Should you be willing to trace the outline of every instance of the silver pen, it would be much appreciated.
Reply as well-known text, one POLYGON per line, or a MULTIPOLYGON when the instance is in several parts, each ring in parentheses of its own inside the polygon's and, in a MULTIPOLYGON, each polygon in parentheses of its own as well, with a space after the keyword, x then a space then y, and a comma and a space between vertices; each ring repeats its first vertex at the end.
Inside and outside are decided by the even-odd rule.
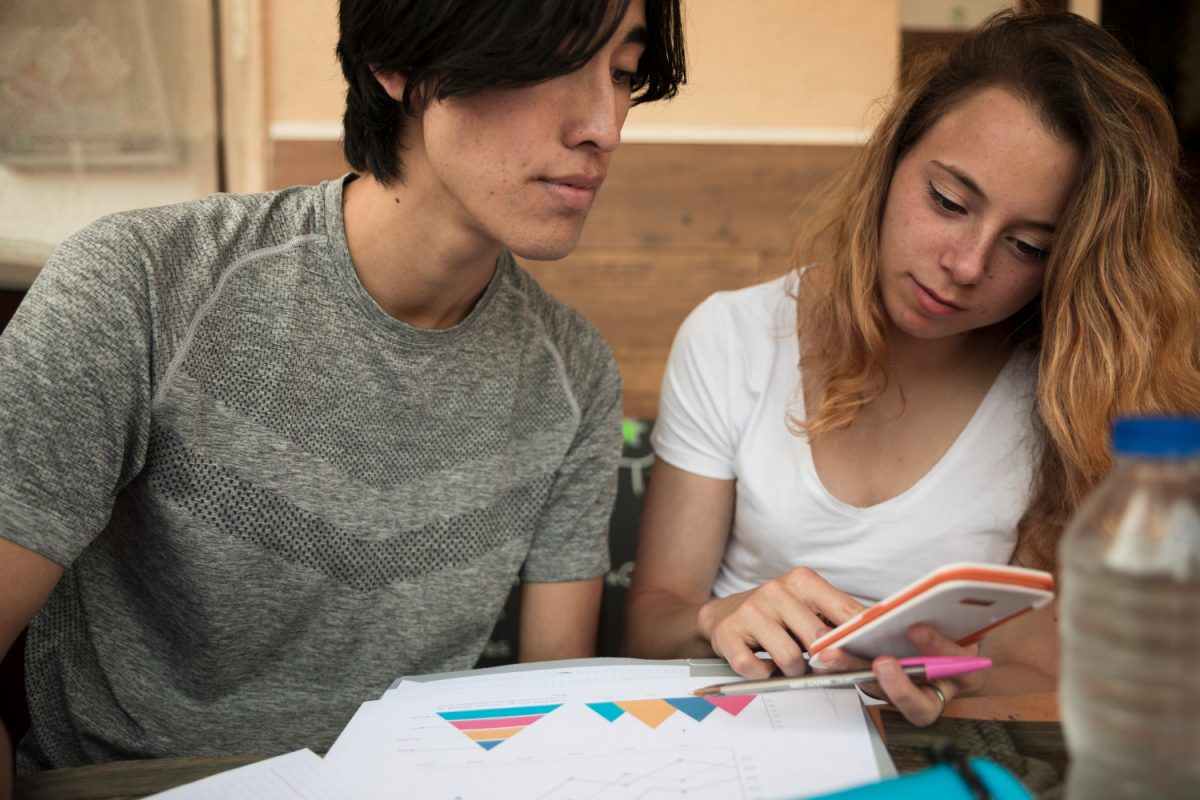
MULTIPOLYGON (((779 677, 760 680, 742 681, 713 685, 694 690, 692 694, 698 696, 730 696, 815 688, 838 688, 876 681, 876 675, 870 670, 809 674, 792 677, 779 677)), ((926 682, 987 668, 993 664, 989 658, 975 657, 915 657, 898 660, 903 672, 917 680, 926 682)))

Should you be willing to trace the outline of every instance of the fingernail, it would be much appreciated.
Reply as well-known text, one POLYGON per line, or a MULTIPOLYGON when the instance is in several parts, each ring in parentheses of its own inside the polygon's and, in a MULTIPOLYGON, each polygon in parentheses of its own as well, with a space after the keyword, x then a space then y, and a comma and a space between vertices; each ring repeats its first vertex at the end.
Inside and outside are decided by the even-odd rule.
POLYGON ((923 628, 918 628, 911 632, 911 638, 914 643, 920 645, 925 645, 929 643, 931 638, 929 632, 923 628))

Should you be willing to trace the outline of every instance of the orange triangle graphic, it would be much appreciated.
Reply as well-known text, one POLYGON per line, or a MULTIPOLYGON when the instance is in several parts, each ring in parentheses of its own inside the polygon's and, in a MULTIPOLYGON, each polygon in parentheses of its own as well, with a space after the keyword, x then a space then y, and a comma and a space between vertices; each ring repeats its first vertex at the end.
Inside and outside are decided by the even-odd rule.
POLYGON ((651 699, 646 700, 620 701, 616 703, 617 706, 638 719, 652 729, 656 728, 677 710, 663 699, 651 699))

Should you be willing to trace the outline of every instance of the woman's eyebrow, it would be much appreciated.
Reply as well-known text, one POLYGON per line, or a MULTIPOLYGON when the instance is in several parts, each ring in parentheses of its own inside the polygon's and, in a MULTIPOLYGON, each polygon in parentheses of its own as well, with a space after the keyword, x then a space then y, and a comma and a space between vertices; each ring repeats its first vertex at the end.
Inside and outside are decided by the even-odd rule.
MULTIPOLYGON (((968 190, 982 200, 987 201, 987 196, 979 186, 972 178, 959 168, 936 160, 932 160, 933 164, 950 174, 968 190)), ((1051 234, 1056 233, 1056 224, 1039 220, 1022 220, 1020 224, 1027 225, 1044 231, 1051 234)))
POLYGON ((974 180, 959 168, 933 159, 932 163, 953 176, 967 189, 981 199, 988 200, 987 196, 974 180))

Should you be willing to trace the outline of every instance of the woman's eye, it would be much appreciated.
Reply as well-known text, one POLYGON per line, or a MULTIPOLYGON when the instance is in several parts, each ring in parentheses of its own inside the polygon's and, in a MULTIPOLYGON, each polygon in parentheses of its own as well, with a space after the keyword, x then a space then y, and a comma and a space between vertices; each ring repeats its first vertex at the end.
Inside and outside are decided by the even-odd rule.
POLYGON ((1019 239, 1013 239, 1012 241, 1016 250, 1024 257, 1034 260, 1045 260, 1048 255, 1048 251, 1029 244, 1019 239))
POLYGON ((944 211, 956 214, 962 214, 966 213, 966 209, 962 206, 954 202, 937 190, 933 184, 929 184, 929 195, 934 204, 944 211))

